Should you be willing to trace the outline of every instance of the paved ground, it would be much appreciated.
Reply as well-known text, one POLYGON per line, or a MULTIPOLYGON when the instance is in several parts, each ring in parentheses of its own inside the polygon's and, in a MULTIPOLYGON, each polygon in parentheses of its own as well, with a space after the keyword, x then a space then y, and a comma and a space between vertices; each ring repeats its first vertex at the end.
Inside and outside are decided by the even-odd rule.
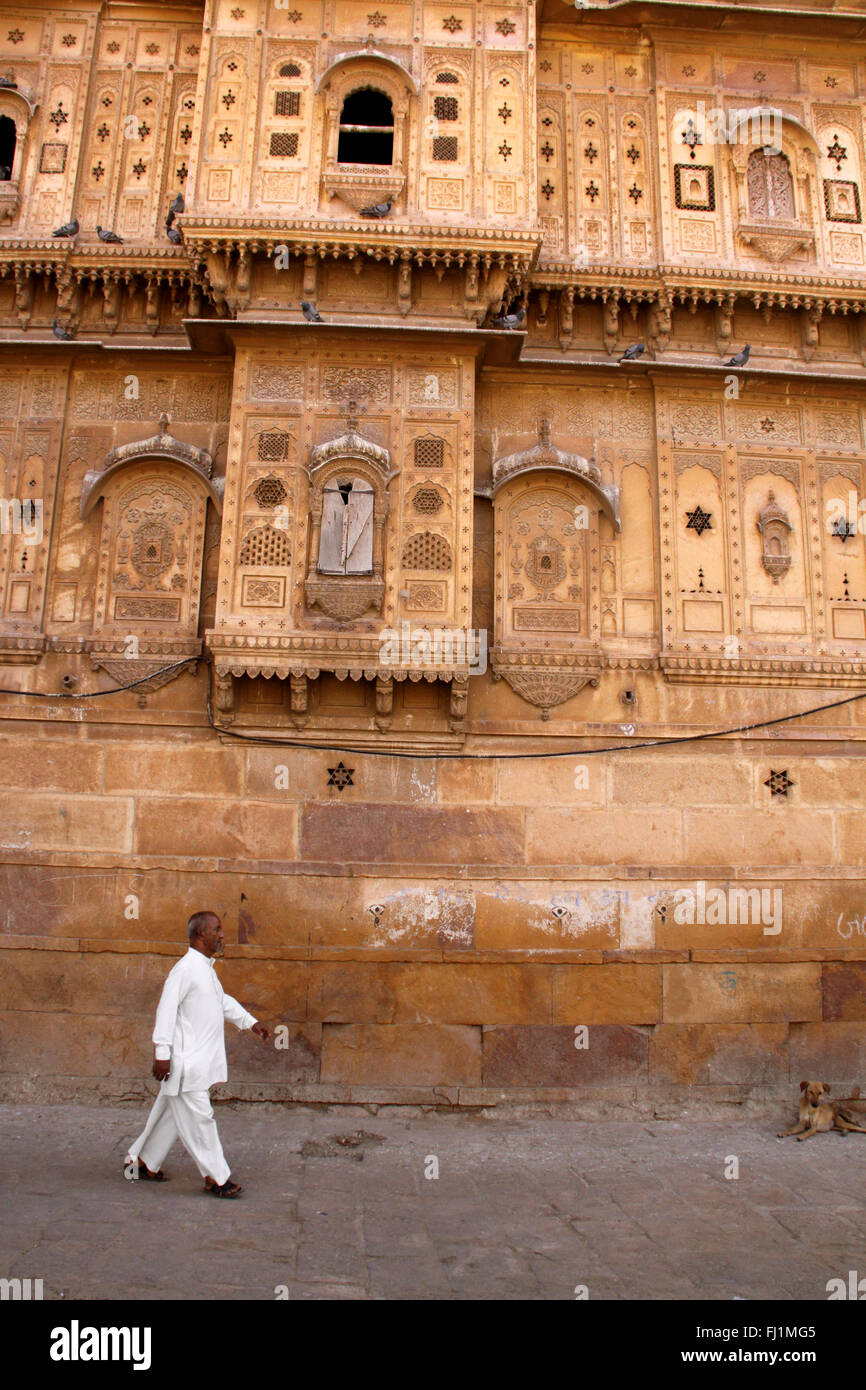
POLYGON ((193 1163, 178 1146, 164 1165, 172 1180, 162 1185, 123 1181, 121 1159, 145 1118, 140 1107, 0 1106, 0 1277, 43 1278, 45 1298, 209 1298, 272 1299, 283 1284, 292 1299, 574 1299, 576 1285, 586 1285, 590 1299, 826 1299, 826 1280, 866 1269, 866 1139, 855 1135, 781 1141, 750 1119, 715 1122, 594 1123, 352 1108, 216 1107, 224 1149, 246 1192, 232 1203, 203 1196, 193 1163), (730 1155, 740 1160, 737 1180, 723 1176, 730 1155))

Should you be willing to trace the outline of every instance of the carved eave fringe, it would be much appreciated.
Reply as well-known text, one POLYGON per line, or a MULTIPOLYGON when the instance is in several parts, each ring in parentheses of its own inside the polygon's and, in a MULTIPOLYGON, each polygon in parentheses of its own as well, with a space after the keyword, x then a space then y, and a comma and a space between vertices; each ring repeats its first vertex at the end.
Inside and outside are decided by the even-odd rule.
POLYGON ((385 680, 433 683, 437 681, 450 682, 467 680, 473 673, 469 666, 421 666, 409 668, 393 667, 384 665, 350 666, 339 664, 336 658, 324 656, 317 666, 308 666, 290 662, 276 662, 258 661, 253 658, 237 661, 217 660, 215 668, 218 678, 240 677, 286 680, 292 676, 316 680, 323 671, 334 676, 339 680, 385 680))
POLYGON ((770 657, 760 658, 737 658, 664 655, 660 660, 660 667, 669 683, 753 684, 812 687, 817 686, 835 686, 843 688, 866 688, 866 665, 863 661, 832 658, 817 660, 770 657))
POLYGON ((654 269, 613 266, 592 267, 578 278, 572 263, 559 265, 543 264, 531 274, 531 291, 562 291, 577 301, 613 300, 634 303, 695 305, 699 303, 721 305, 739 298, 747 299, 757 309, 767 305, 774 308, 810 308, 814 305, 825 305, 831 313, 858 313, 866 311, 866 290, 861 279, 785 275, 760 272, 697 270, 669 267, 654 269))

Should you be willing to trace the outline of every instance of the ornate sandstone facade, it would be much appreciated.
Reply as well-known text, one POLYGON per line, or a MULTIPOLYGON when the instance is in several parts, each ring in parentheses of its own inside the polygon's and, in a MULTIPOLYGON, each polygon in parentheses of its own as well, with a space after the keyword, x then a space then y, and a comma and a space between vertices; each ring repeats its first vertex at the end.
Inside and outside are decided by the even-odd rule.
POLYGON ((236 1095, 466 1103, 575 1097, 653 1106, 783 1093, 803 1075, 863 1082, 866 1003, 865 825, 860 771, 866 731, 866 349, 864 0, 769 11, 748 5, 524 0, 228 0, 32 3, 0 21, 0 682, 3 1073, 9 1095, 127 1094, 142 1086, 156 992, 191 910, 211 905, 225 914, 228 986, 258 1015, 285 1025, 282 1047, 237 1059, 230 1084, 236 1095))

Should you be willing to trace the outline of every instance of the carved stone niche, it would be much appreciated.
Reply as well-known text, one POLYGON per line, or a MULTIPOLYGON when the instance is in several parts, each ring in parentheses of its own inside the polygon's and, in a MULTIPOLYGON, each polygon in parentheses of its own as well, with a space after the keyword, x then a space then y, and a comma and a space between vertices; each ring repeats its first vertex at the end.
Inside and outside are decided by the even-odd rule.
POLYGON ((346 433, 313 449, 307 471, 310 481, 310 545, 305 593, 307 607, 320 609, 325 616, 342 627, 382 612, 384 596, 384 529, 389 507, 388 485, 397 472, 390 469, 390 453, 358 432, 358 422, 350 417, 346 433))
POLYGON ((596 463, 554 447, 546 421, 541 424, 539 443, 528 449, 495 461, 491 493, 495 508, 496 574, 494 637, 491 662, 494 678, 504 678, 525 700, 541 709, 544 720, 551 709, 575 696, 587 683, 597 685, 601 668, 599 518, 602 511, 620 531, 619 489, 603 485, 596 463))
POLYGON ((329 66, 318 81, 316 90, 325 96, 327 121, 324 144, 323 186, 330 199, 338 197, 358 213, 367 206, 396 199, 406 184, 407 146, 406 124, 411 100, 418 98, 418 87, 413 75, 392 57, 369 47, 347 51, 329 66), (343 116, 354 114, 345 107, 356 94, 368 91, 379 94, 391 105, 392 148, 388 162, 358 161, 340 156, 341 137, 348 132, 363 135, 364 130, 386 134, 386 125, 343 120, 343 116))
MULTIPOLYGON (((25 150, 31 119, 37 109, 37 104, 32 102, 17 86, 10 87, 2 86, 0 90, 0 119, 11 122, 14 127, 14 150, 11 163, 5 166, 9 169, 8 177, 0 179, 0 224, 14 222, 18 212, 20 201, 20 186, 25 156, 25 150)), ((65 163, 65 144, 63 158, 65 163)))
POLYGON ((791 565, 790 538, 793 528, 786 512, 776 501, 771 489, 766 507, 760 512, 756 523, 763 540, 762 564, 775 583, 787 572, 791 565))
POLYGON ((169 435, 167 418, 163 417, 159 435, 109 451, 99 468, 89 470, 84 479, 80 515, 86 519, 102 500, 103 506, 91 657, 94 668, 103 668, 122 686, 141 680, 140 693, 155 689, 190 667, 201 651, 198 629, 204 535, 208 501, 221 511, 221 480, 212 480, 210 455, 169 435))
POLYGON ((815 247, 815 229, 805 215, 810 204, 809 185, 813 182, 820 152, 812 134, 796 120, 770 108, 757 107, 740 115, 729 134, 731 167, 734 177, 737 200, 737 236, 738 242, 774 265, 815 247), (764 142, 771 138, 779 142, 770 146, 764 142))

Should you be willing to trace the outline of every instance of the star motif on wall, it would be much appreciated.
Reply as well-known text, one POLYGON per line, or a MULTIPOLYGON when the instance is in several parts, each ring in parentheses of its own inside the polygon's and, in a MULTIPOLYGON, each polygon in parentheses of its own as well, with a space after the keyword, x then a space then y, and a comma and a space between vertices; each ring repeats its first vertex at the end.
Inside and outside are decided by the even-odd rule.
POLYGON ((555 151, 554 147, 550 145, 549 141, 545 141, 544 145, 540 147, 540 153, 545 160, 545 162, 549 162, 550 158, 554 155, 555 151))
POLYGON ((686 513, 688 520, 686 529, 694 529, 699 536, 706 530, 712 529, 711 522, 711 514, 704 512, 700 505, 697 505, 693 511, 686 513))
POLYGON ((504 76, 500 80, 499 84, 503 87, 506 87, 510 85, 510 79, 504 76))
POLYGON ((120 46, 119 42, 113 40, 106 45, 107 51, 111 53, 115 53, 120 50, 120 46))
POLYGON ((198 56, 200 49, 198 45, 190 44, 185 49, 186 55, 192 57, 198 56))
POLYGON ((838 84, 838 79, 834 76, 829 75, 825 77, 825 85, 829 88, 835 88, 838 84))
POLYGON ((151 42, 146 45, 145 51, 152 56, 156 55, 160 52, 160 48, 158 44, 151 42))
POLYGON ((17 44, 23 40, 25 36, 23 32, 17 28, 8 32, 7 39, 14 44, 17 44))
POLYGON ((238 66, 237 62, 235 60, 231 60, 227 65, 228 70, 232 72, 236 71, 238 66))
POLYGON ((147 167, 140 158, 136 164, 132 166, 132 172, 136 174, 136 179, 139 181, 146 171, 147 167))
POLYGON ((643 190, 639 188, 634 183, 628 191, 628 195, 632 198, 636 205, 643 194, 643 190))
POLYGON ((59 130, 60 126, 68 122, 68 113, 63 110, 62 103, 58 103, 58 107, 55 111, 50 113, 49 119, 54 126, 56 130, 59 130))
POLYGON ((551 70, 552 66, 549 60, 545 59, 540 62, 539 66, 542 71, 547 72, 551 70))
POLYGON ((236 20, 239 20, 243 18, 246 12, 240 7, 236 7, 231 10, 231 17, 236 20))
POLYGON ((382 27, 386 24, 387 20, 386 16, 377 11, 367 15, 367 21, 370 26, 374 28, 382 27))
POLYGON ((600 190, 593 180, 590 180, 589 184, 585 188, 585 192, 593 204, 597 196, 599 196, 600 190))
POLYGON ((834 134, 834 143, 826 149, 829 158, 835 161, 836 165, 837 171, 841 168, 841 163, 847 159, 847 150, 839 142, 838 134, 834 134))
POLYGON ((767 74, 764 70, 759 70, 754 73, 754 80, 760 83, 766 82, 767 78, 767 74))
POLYGON ((96 134, 99 140, 103 143, 110 135, 110 128, 103 122, 97 130, 96 134))
POLYGON ((640 152, 633 143, 626 152, 626 157, 634 164, 640 157, 640 152))
POLYGON ((694 65, 689 64, 682 67, 682 76, 689 78, 694 76, 696 71, 694 65))
POLYGON ((74 46, 77 40, 76 36, 70 33, 67 33, 62 36, 61 42, 63 46, 69 47, 74 46))
POLYGON ((786 770, 778 771, 771 770, 769 777, 763 784, 769 788, 772 796, 787 796, 789 788, 795 785, 788 775, 786 770))
POLYGON ((513 113, 511 109, 505 104, 498 110, 498 114, 504 123, 508 121, 513 113))
POLYGON ((225 148, 233 139, 232 133, 226 128, 220 133, 218 138, 225 148))
POLYGON ((553 123, 552 118, 546 115, 542 120, 541 124, 546 128, 549 128, 553 123))
POLYGON ((153 98, 149 95, 145 95, 142 99, 142 104, 147 107, 153 104, 153 98))
POLYGON ((496 22, 496 31, 503 35, 508 36, 515 32, 516 26, 509 18, 504 18, 496 22))
POLYGON ((334 786, 341 792, 345 787, 354 785, 353 780, 353 775, 354 769, 350 769, 346 768, 341 759, 335 768, 328 768, 329 775, 327 785, 334 786))
POLYGON ((775 431, 775 423, 770 417, 766 417, 761 420, 760 424, 762 431, 769 434, 775 431))
POLYGON ((506 143, 504 142, 499 148, 498 152, 506 161, 512 153, 512 148, 506 143))
POLYGON ((632 78, 637 75, 637 69, 631 64, 625 68, 624 72, 627 77, 632 78))
POLYGON ((150 127, 144 121, 138 128, 138 134, 140 139, 145 140, 150 133, 150 127))
MULTIPOLYGON (((636 122, 632 117, 626 123, 628 128, 633 131, 636 127, 636 122)), ((592 126, 595 122, 589 119, 585 122, 588 126, 592 126)))
POLYGON ((184 161, 176 168, 176 177, 181 182, 185 182, 188 175, 188 169, 184 161))
POLYGON ((179 137, 185 144, 191 139, 192 131, 188 124, 185 124, 183 128, 179 132, 179 137))
POLYGON ((551 184, 548 178, 541 187, 541 191, 548 201, 555 192, 555 187, 551 184))
POLYGON ((106 94, 102 99, 102 105, 107 108, 112 105, 113 99, 110 94, 106 94))
POLYGON ((192 98, 187 98, 183 103, 183 110, 193 110, 195 106, 195 100, 192 98))
POLYGON ((597 156, 598 152, 596 147, 590 142, 588 142, 584 150, 584 156, 591 164, 597 156))
POLYGON ((100 159, 92 169, 91 173, 93 178, 98 181, 105 175, 105 169, 100 159))
POLYGON ((443 28, 453 34, 454 33, 462 30, 463 26, 462 19, 458 18, 452 14, 452 15, 443 20, 443 28))
POLYGON ((302 18, 302 12, 295 10, 288 12, 286 18, 292 23, 298 23, 302 18))
POLYGON ((222 95, 222 101, 228 110, 236 101, 236 98, 233 92, 229 90, 222 95))

